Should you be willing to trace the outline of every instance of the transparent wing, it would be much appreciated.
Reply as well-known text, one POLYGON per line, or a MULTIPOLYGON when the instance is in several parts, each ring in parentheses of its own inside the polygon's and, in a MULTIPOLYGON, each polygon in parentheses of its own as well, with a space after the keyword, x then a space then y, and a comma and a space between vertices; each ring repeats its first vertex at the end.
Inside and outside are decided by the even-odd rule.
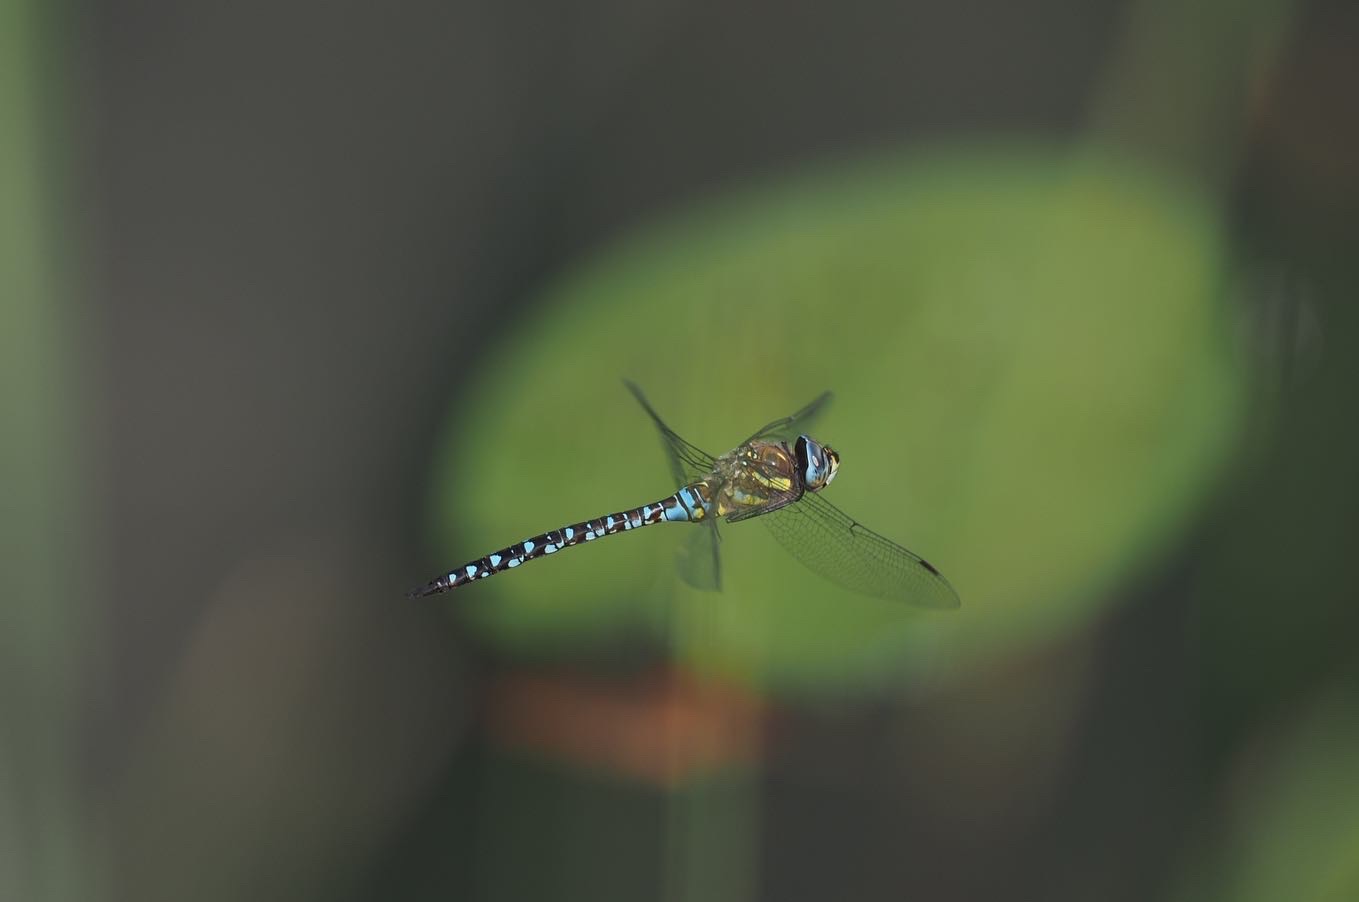
POLYGON ((721 591, 721 568, 719 550, 719 536, 716 518, 693 525, 685 541, 676 550, 676 570, 683 581, 694 588, 705 591, 721 591))
POLYGON ((762 518, 780 544, 808 568, 835 583, 856 592, 922 607, 941 609, 957 608, 960 604, 956 591, 935 568, 919 556, 862 525, 817 494, 807 493, 795 504, 787 505, 762 518))
MULTIPOLYGON (((696 589, 707 591, 720 591, 721 585, 720 539, 716 518, 694 525, 685 540, 676 550, 676 570, 683 581, 696 589)), ((688 442, 667 426, 647 400, 639 386, 628 380, 624 380, 625 385, 643 407, 659 432, 674 482, 677 487, 705 478, 712 472, 715 462, 714 457, 688 442)))
POLYGON ((623 380, 626 386, 642 406, 652 420, 661 436, 676 487, 682 486, 703 478, 710 473, 715 462, 715 458, 685 440, 667 426, 652 407, 639 387, 629 380, 623 380))
POLYGON ((815 399, 791 415, 768 423, 749 438, 747 442, 755 440, 776 441, 791 441, 804 431, 814 419, 826 409, 833 396, 833 392, 825 391, 815 399))

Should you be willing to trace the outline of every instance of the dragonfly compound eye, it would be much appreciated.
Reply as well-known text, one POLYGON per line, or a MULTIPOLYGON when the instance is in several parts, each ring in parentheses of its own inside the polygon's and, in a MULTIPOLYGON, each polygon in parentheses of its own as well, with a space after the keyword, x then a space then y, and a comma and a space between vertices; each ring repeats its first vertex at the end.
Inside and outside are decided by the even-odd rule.
POLYGON ((806 435, 802 435, 797 439, 795 451, 805 487, 810 491, 816 491, 828 484, 833 477, 838 466, 838 456, 829 448, 821 445, 806 435))

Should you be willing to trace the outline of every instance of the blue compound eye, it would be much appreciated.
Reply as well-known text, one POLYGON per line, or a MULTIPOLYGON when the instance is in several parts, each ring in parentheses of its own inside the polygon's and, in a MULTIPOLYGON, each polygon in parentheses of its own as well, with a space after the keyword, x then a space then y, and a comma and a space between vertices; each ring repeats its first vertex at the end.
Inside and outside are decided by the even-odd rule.
POLYGON ((832 452, 828 453, 828 449, 803 434, 797 439, 795 450, 799 469, 806 488, 811 491, 816 491, 825 486, 833 477, 839 460, 832 452))

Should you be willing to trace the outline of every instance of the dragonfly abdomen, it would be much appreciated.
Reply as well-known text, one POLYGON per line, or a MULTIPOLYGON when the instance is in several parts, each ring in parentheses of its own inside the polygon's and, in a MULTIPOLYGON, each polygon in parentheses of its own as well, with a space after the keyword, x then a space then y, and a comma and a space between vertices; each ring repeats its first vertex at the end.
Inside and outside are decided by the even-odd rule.
POLYGON ((517 567, 528 562, 595 539, 665 522, 699 521, 707 515, 711 497, 705 483, 694 483, 659 501, 628 510, 573 524, 535 536, 463 565, 409 593, 412 598, 434 595, 517 567))

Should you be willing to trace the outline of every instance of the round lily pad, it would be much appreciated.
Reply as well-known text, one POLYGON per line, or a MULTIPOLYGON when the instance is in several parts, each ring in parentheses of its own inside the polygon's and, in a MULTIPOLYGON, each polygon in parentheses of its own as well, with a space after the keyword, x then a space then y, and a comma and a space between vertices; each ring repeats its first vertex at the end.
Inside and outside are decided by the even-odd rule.
POLYGON ((553 653, 640 634, 669 643, 690 662, 783 688, 838 686, 959 664, 1083 624, 1110 599, 1115 582, 1176 535, 1208 488, 1239 427, 1243 384, 1223 295, 1226 261, 1214 208, 1183 185, 1117 159, 1024 147, 848 162, 711 201, 628 236, 558 282, 503 331, 451 414, 433 499, 452 565, 546 530, 660 499, 675 490, 656 432, 620 380, 637 380, 672 429, 715 455, 830 387, 837 396, 812 433, 841 452, 842 466, 826 497, 859 520, 927 558, 949 577, 962 598, 962 610, 936 614, 848 593, 801 566, 754 520, 722 527, 723 593, 691 591, 674 576, 673 557, 692 524, 665 524, 576 547, 448 596, 489 639, 521 653, 553 653))

